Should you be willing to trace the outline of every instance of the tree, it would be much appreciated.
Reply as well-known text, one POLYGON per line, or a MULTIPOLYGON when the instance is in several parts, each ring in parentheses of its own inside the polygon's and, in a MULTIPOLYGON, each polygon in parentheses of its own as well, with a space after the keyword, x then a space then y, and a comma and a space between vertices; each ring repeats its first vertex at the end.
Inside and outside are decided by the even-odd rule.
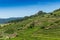
POLYGON ((40 11, 37 13, 39 15, 46 14, 46 12, 40 11))

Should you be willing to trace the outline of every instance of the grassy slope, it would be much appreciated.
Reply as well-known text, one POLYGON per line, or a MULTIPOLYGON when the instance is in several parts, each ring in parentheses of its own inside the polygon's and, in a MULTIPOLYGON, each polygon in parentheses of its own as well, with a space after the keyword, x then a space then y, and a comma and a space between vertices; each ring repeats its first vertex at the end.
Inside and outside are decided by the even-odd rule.
MULTIPOLYGON (((60 20, 59 16, 49 15, 51 14, 48 14, 44 15, 44 17, 38 16, 30 18, 21 22, 15 23, 13 24, 12 22, 11 25, 6 26, 0 29, 1 30, 4 31, 8 29, 14 29, 14 31, 19 35, 17 37, 8 39, 6 40, 60 40, 60 20), (30 28, 30 25, 34 22, 35 26, 34 24, 34 27, 30 28), (3 29, 4 30, 2 30, 2 29, 3 29), (19 29, 19 30, 18 31, 18 29, 19 29)), ((60 14, 60 11, 56 11, 58 12, 53 12, 53 14, 59 15, 60 15, 59 12, 60 14)))

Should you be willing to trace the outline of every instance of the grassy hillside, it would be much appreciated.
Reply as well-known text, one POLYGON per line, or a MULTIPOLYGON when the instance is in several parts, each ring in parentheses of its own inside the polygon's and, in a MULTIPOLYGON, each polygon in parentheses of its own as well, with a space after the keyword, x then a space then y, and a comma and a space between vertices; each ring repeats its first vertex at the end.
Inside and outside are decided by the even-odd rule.
POLYGON ((44 11, 39 11, 37 14, 33 15, 27 17, 27 16, 22 19, 18 20, 20 19, 12 21, 11 22, 10 20, 8 24, 1 25, 0 28, 0 40, 60 40, 60 10, 58 9, 50 13, 42 12, 44 11))

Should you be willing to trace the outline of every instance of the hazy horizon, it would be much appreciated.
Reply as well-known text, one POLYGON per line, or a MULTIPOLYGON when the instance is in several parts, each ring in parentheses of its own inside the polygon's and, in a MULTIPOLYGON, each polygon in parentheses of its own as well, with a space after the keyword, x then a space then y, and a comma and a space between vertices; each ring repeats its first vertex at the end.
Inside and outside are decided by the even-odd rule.
POLYGON ((36 13, 41 10, 45 12, 50 12, 56 9, 60 8, 60 0, 0 0, 0 18, 4 18, 15 17, 22 17, 31 15, 36 13))

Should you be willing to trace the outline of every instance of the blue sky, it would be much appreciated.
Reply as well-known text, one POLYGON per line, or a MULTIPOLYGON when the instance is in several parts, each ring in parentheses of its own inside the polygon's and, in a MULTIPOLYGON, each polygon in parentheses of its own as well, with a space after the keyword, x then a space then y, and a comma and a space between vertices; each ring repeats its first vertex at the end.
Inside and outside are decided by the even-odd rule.
POLYGON ((41 10, 45 11, 46 12, 50 12, 56 9, 60 8, 60 0, 0 0, 0 18, 4 18, 15 17, 19 17, 28 16, 36 13, 41 10))

